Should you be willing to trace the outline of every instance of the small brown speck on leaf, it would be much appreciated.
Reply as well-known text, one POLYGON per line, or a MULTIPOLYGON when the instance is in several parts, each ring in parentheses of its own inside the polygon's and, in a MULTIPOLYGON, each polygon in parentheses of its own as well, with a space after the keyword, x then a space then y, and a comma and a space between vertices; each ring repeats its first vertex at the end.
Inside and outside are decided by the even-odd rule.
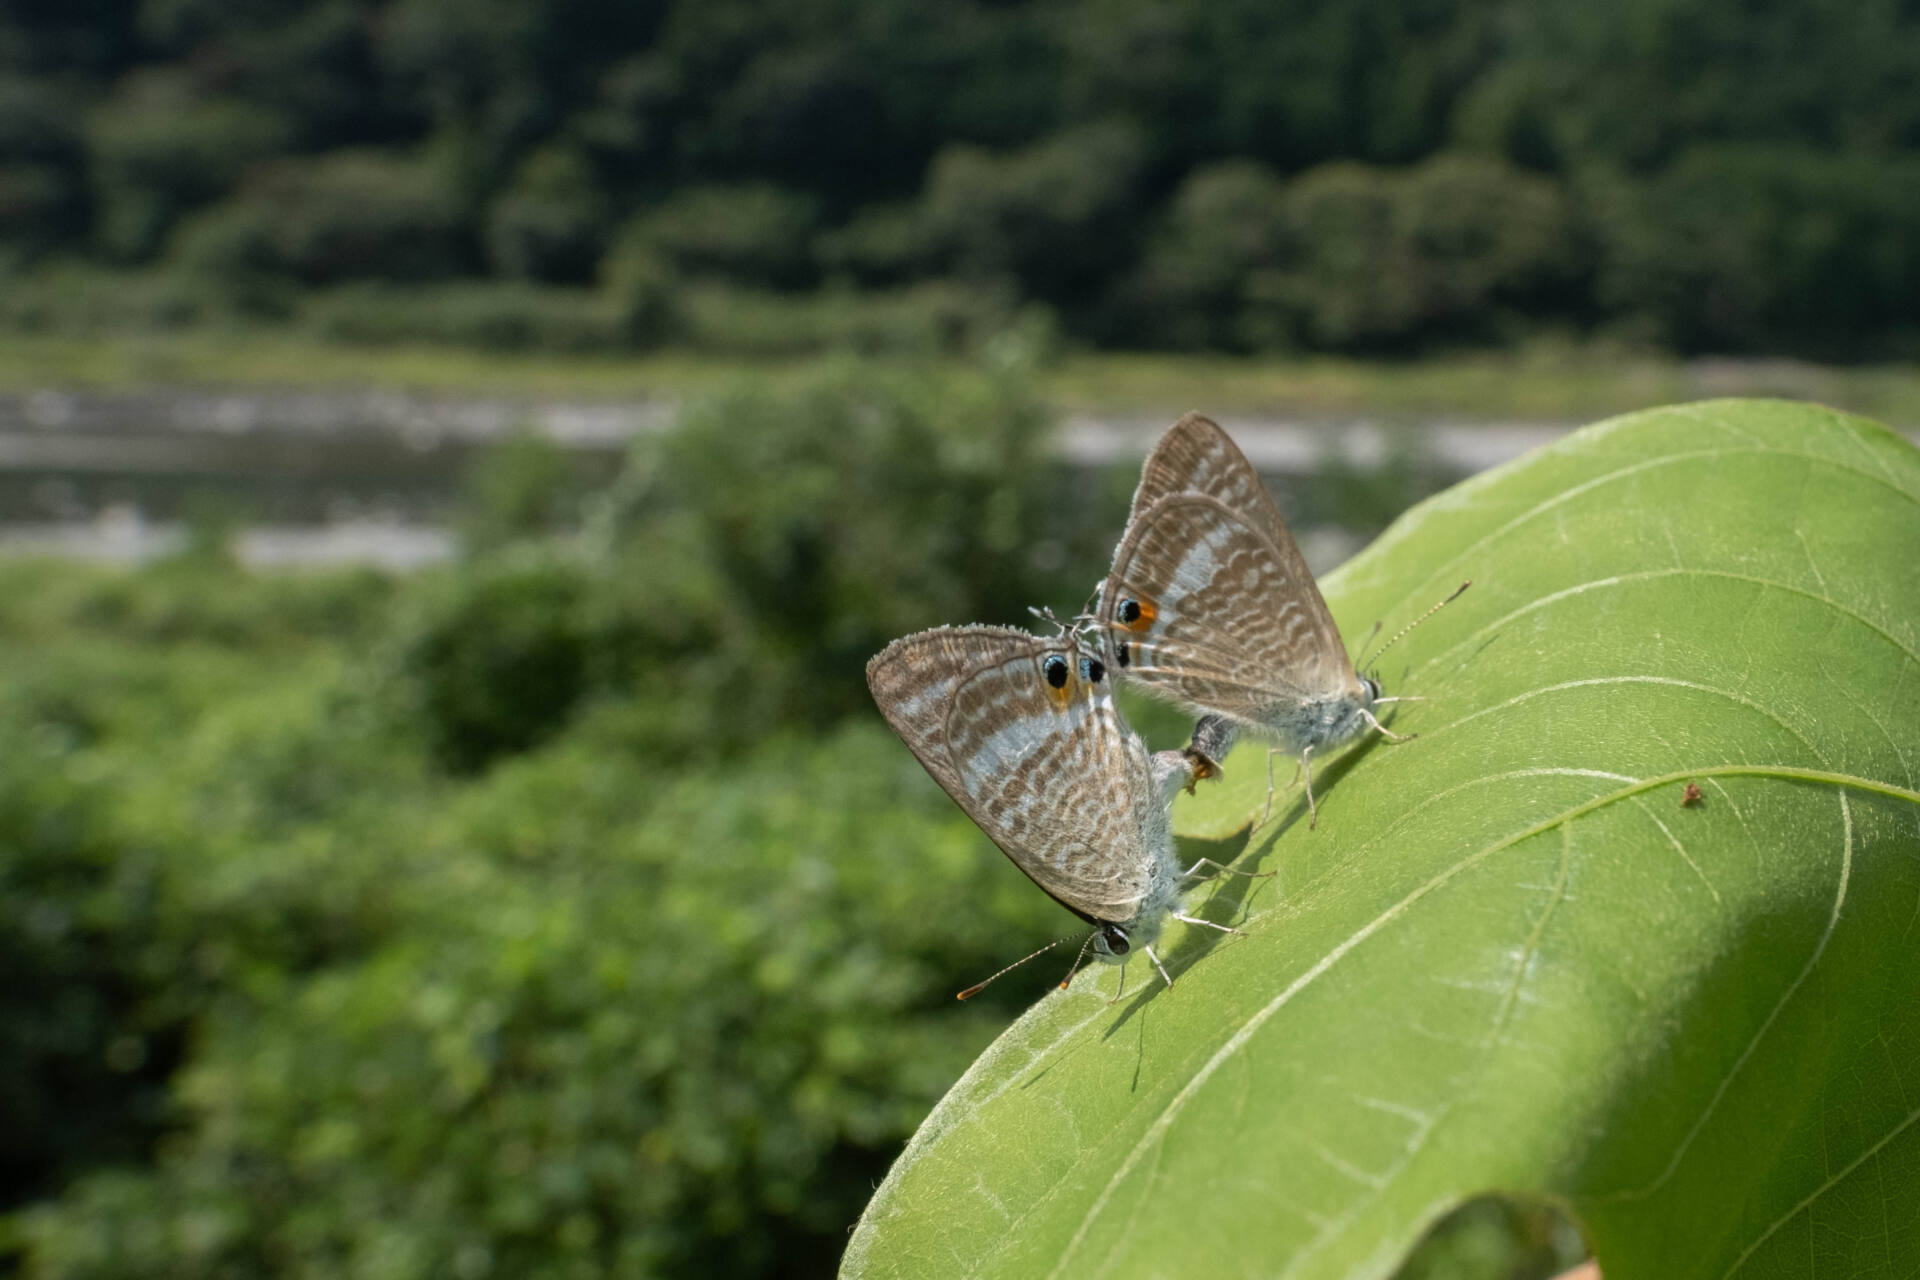
POLYGON ((1681 803, 1683 807, 1697 807, 1701 804, 1703 797, 1701 789, 1696 783, 1690 781, 1685 784, 1681 803))

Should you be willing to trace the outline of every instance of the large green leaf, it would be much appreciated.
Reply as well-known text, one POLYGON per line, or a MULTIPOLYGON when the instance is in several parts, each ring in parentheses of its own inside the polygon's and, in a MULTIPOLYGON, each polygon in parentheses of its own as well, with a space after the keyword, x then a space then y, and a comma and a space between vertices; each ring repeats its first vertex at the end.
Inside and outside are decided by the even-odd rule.
MULTIPOLYGON (((1608 1279, 1913 1274, 1920 1269, 1920 548, 1920 453, 1880 426, 1801 404, 1721 401, 1636 415, 1601 424, 1423 503, 1323 585, 1349 638, 1378 617, 1395 626, 1469 576, 1475 587, 1389 654, 1388 684, 1421 697, 1397 718, 1415 741, 1354 746, 1316 772, 1319 830, 1307 829, 1297 790, 1283 793, 1239 863, 1278 876, 1219 883, 1201 909, 1248 934, 1170 933, 1172 991, 1136 971, 1118 1003, 1114 969, 1046 997, 1007 1031, 935 1109, 874 1198, 845 1258, 852 1276, 1385 1276, 1438 1215, 1480 1192, 1548 1197, 1587 1229, 1608 1279)), ((1218 835, 1261 806, 1266 772, 1260 749, 1242 744, 1221 783, 1176 811, 1184 833, 1218 835)))

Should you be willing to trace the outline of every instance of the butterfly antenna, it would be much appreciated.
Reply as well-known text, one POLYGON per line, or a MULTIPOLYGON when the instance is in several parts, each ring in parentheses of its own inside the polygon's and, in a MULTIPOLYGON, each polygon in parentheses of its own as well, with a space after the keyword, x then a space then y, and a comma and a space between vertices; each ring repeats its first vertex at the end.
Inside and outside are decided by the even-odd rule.
MULTIPOLYGON (((1457 598, 1471 586, 1471 580, 1466 580, 1447 597, 1404 626, 1374 653, 1369 661, 1361 665, 1371 665, 1378 662, 1379 658, 1410 631, 1457 598)), ((1375 634, 1380 630, 1376 623, 1375 634)))
POLYGON ((1082 944, 1070 969, 1059 985, 1061 989, 1067 989, 1072 978, 1081 966, 1088 948, 1099 931, 1095 930, 1087 935, 1082 944))
POLYGON ((1075 638, 1083 638, 1086 634, 1098 630, 1098 603, 1105 585, 1103 581, 1097 583, 1073 618, 1071 625, 1075 638))
POLYGON ((1107 582, 1103 579, 1094 585, 1085 600, 1080 611, 1080 616, 1090 620, 1097 619, 1098 603, 1101 598, 1107 582))
POLYGON ((1036 608, 1029 605, 1028 612, 1037 619, 1056 628, 1056 634, 1055 639, 1066 637, 1074 628, 1067 623, 1063 623, 1054 613, 1050 606, 1036 608))
POLYGON ((979 993, 999 977, 1070 939, 1063 938, 1054 940, 1030 954, 1006 966, 982 981, 958 993, 956 999, 963 1001, 979 993))

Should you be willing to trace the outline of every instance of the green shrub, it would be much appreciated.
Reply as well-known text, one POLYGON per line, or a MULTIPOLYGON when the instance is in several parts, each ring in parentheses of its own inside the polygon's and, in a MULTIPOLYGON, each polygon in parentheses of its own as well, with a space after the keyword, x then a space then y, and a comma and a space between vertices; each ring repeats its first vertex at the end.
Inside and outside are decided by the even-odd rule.
POLYGON ((11 977, 0 997, 0 1122, 9 1136, 0 1155, 0 1193, 7 1202, 50 1193, 92 1164, 140 1159, 167 1117, 165 1082, 181 1051, 179 1028, 149 1022, 140 1006, 148 986, 129 941, 152 931, 151 908, 140 901, 153 871, 122 855, 100 817, 110 798, 97 781, 77 779, 67 763, 103 733, 103 720, 88 701, 50 683, 0 694, 0 962, 11 977))
POLYGON ((576 528, 583 482, 577 460, 566 447, 537 432, 524 431, 483 451, 467 467, 461 483, 460 526, 463 547, 470 555, 486 553, 519 540, 563 533, 576 528))
POLYGON ((675 429, 638 441, 615 490, 586 504, 586 533, 554 540, 547 527, 577 523, 547 449, 519 447, 468 498, 497 522, 468 563, 396 586, 376 574, 258 578, 204 554, 129 573, 0 565, 0 919, 17 989, 56 997, 19 1010, 1 1041, 22 1126, 11 1196, 50 1196, 6 1223, 22 1266, 33 1275, 816 1274, 830 1269, 873 1182, 931 1100, 1037 986, 1009 981, 962 1008, 950 996, 1070 923, 980 837, 873 716, 861 676, 866 657, 893 635, 942 621, 1021 620, 1027 601, 1072 609, 1099 570, 1130 480, 1076 480, 1052 463, 1019 334, 989 344, 982 368, 946 373, 843 362, 794 387, 741 386, 687 411, 675 429))
POLYGON ((0 328, 77 336, 99 336, 165 330, 218 320, 228 312, 228 295, 205 280, 174 270, 115 271, 78 261, 49 258, 14 273, 0 290, 0 328))
POLYGON ((391 108, 369 73, 368 44, 376 29, 367 0, 334 0, 317 4, 277 3, 237 5, 201 0, 157 0, 129 13, 146 57, 190 67, 236 97, 258 105, 283 122, 290 150, 308 151, 375 130, 391 108))
POLYGON ((683 284, 666 258, 643 240, 624 235, 602 261, 599 273, 602 293, 617 316, 623 340, 640 350, 654 347, 681 335, 683 327, 681 300, 683 284))
POLYGON ((0 1119, 10 1136, 0 1168, 0 1205, 49 1192, 93 1164, 143 1162, 177 1116, 167 1096, 170 1074, 189 1051, 191 1026, 219 998, 243 998, 250 985, 352 950, 380 916, 361 891, 374 883, 329 855, 358 847, 355 815, 419 774, 396 761, 374 718, 362 716, 317 651, 359 634, 386 601, 382 581, 364 573, 260 580, 205 561, 177 561, 134 573, 102 573, 54 563, 7 565, 0 601, 0 917, 0 945, 11 980, 0 1025, 0 1119), (319 821, 333 839, 314 839, 319 821))
POLYGON ((1485 156, 1443 153, 1409 170, 1400 202, 1399 229, 1431 271, 1430 313, 1444 323, 1472 317, 1488 309, 1510 306, 1538 309, 1570 301, 1557 293, 1576 281, 1588 254, 1567 197, 1558 183, 1485 156))
POLYGON ((436 164, 370 150, 349 150, 272 165, 252 175, 238 198, 258 218, 266 249, 279 269, 310 285, 371 277, 397 282, 432 280, 454 274, 470 264, 467 211, 456 187, 436 164))
MULTIPOLYGON (((816 1273, 831 1269, 850 1221, 903 1136, 1033 987, 1006 986, 963 1008, 950 995, 1062 925, 1065 918, 990 848, 876 721, 772 736, 726 761, 674 767, 627 750, 648 694, 603 694, 536 746, 469 782, 440 782, 427 764, 430 735, 375 713, 365 658, 403 647, 413 624, 370 644, 388 595, 376 576, 259 579, 202 560, 132 574, 11 565, 0 578, 0 941, 17 991, 0 1042, 7 1069, 8 1195, 66 1189, 8 1224, 31 1275, 261 1274, 330 1275, 816 1273)), ((593 617, 588 588, 516 549, 465 574, 448 630, 525 638, 534 619, 593 617)), ((525 683, 524 666, 464 668, 496 691, 525 683)), ((662 681, 680 675, 667 654, 648 653, 662 681)))
POLYGON ((975 353, 994 336, 1017 326, 1047 328, 1049 312, 1034 303, 1022 308, 1011 288, 951 280, 931 280, 904 287, 861 291, 830 287, 801 295, 711 283, 685 285, 679 292, 677 304, 682 340, 704 350, 756 355, 799 355, 838 351, 866 355, 949 356, 975 353))
POLYGON ((79 572, 57 561, 8 564, 8 591, 0 594, 0 630, 16 642, 58 649, 70 632, 103 633, 135 655, 178 645, 198 645, 253 656, 300 648, 316 640, 365 643, 376 631, 397 583, 369 569, 313 574, 252 575, 224 558, 181 556, 153 562, 138 572, 79 572))
POLYGON ((916 204, 895 203, 864 208, 845 224, 820 234, 813 249, 823 269, 836 275, 845 275, 865 285, 895 285, 930 273, 937 264, 939 251, 916 204))
POLYGON ((225 201, 182 219, 170 237, 166 259, 177 275, 204 283, 207 291, 247 313, 284 318, 292 312, 297 303, 297 289, 274 246, 271 221, 260 207, 243 201, 225 201))
POLYGON ((711 700, 709 714, 693 717, 724 738, 749 738, 779 723, 818 724, 867 706, 864 661, 895 636, 942 621, 1026 621, 1025 605, 1078 606, 1105 553, 1095 514, 1122 506, 1125 482, 1074 476, 1049 453, 1046 416, 1018 357, 1003 349, 985 371, 943 375, 844 361, 796 387, 777 391, 749 386, 689 406, 674 430, 637 441, 628 469, 593 525, 612 599, 640 638, 633 678, 648 688, 668 656, 680 659, 678 687, 711 700))
POLYGON ((1920 163, 1910 157, 1817 152, 1800 148, 1702 147, 1688 151, 1670 168, 1649 180, 1597 179, 1590 185, 1607 245, 1599 287, 1601 303, 1662 341, 1690 350, 1795 348, 1823 355, 1859 356, 1863 344, 1920 328, 1920 163))
POLYGON ((1289 186, 1286 202, 1289 250, 1280 269, 1258 276, 1249 284, 1253 309, 1266 312, 1275 326, 1290 325, 1316 346, 1357 347, 1394 343, 1431 333, 1443 325, 1483 323, 1488 312, 1501 304, 1534 300, 1576 265, 1578 250, 1566 200, 1550 181, 1520 173, 1495 161, 1469 157, 1440 157, 1399 173, 1349 164, 1329 165, 1309 172, 1289 186))
POLYGON ((78 186, 64 166, 32 163, 0 163, 0 243, 14 250, 44 250, 67 238, 66 229, 82 201, 78 186))
POLYGON ((75 115, 75 103, 69 87, 51 78, 0 72, 0 162, 70 162, 77 159, 84 146, 84 134, 75 115))
POLYGON ((677 191, 666 202, 631 219, 620 232, 621 253, 652 254, 681 276, 709 276, 760 285, 788 288, 810 283, 814 272, 809 248, 820 218, 816 200, 768 183, 733 186, 693 186, 677 191))
POLYGON ((274 117, 245 102, 200 98, 175 76, 157 73, 125 80, 118 94, 94 112, 88 132, 89 161, 102 214, 98 232, 109 255, 123 261, 142 261, 153 255, 178 216, 229 191, 250 165, 276 152, 283 143, 283 129, 274 117))
POLYGON ((627 345, 627 331, 621 316, 600 294, 580 289, 518 282, 452 281, 407 287, 371 281, 312 292, 301 302, 297 314, 303 323, 327 339, 368 345, 426 342, 502 351, 537 350, 577 352, 615 350, 627 345))
POLYGON ((1014 276, 1031 296, 1054 302, 1082 301, 1131 255, 1146 156, 1143 138, 1130 126, 1106 122, 1066 131, 1024 150, 1002 155, 971 146, 951 146, 935 160, 922 201, 921 216, 929 243, 943 260, 970 276, 1014 276))
POLYGON ((564 558, 524 553, 481 562, 460 576, 446 600, 405 644, 398 672, 410 699, 405 711, 418 719, 437 758, 456 771, 473 772, 502 755, 523 751, 554 734, 566 721, 589 686, 593 640, 586 617, 584 600, 590 586, 581 572, 564 558))
POLYGON ((489 258, 496 272, 515 278, 580 285, 593 279, 607 233, 608 205, 585 156, 576 149, 554 146, 536 150, 521 165, 512 184, 494 199, 487 214, 486 241, 489 258))
POLYGON ((772 741, 726 771, 650 785, 626 761, 579 741, 501 770, 446 809, 397 894, 403 913, 378 951, 282 985, 272 1001, 231 1001, 211 1017, 177 1092, 188 1124, 148 1171, 97 1174, 26 1220, 31 1265, 45 1277, 273 1273, 291 1276, 822 1274, 833 1266, 850 1221, 911 1124, 1006 1017, 1005 1005, 955 1007, 954 977, 987 972, 1060 915, 1001 861, 877 724, 807 740, 772 741))
POLYGON ((1196 346, 1369 348, 1495 331, 1505 316, 1567 307, 1587 254, 1566 198, 1555 183, 1482 157, 1443 155, 1403 170, 1346 163, 1319 166, 1285 185, 1260 166, 1233 162, 1197 172, 1180 190, 1127 295, 1130 323, 1150 341, 1196 346))
POLYGON ((76 239, 84 226, 83 137, 75 119, 79 111, 73 94, 49 79, 0 74, 0 243, 17 255, 41 252, 53 246, 76 239))
POLYGON ((1287 246, 1285 188, 1281 179, 1265 166, 1251 161, 1231 161, 1195 170, 1179 188, 1124 294, 1127 333, 1146 343, 1184 348, 1258 347, 1286 334, 1255 335, 1246 330, 1245 286, 1253 273, 1274 268, 1287 246))

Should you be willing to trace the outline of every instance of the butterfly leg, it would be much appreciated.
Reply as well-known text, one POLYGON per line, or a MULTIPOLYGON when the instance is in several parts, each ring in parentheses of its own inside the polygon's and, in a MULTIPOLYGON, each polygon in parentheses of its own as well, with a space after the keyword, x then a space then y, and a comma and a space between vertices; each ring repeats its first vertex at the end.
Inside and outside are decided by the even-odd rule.
POLYGON ((1143 948, 1170 990, 1173 985, 1173 980, 1167 972, 1156 953, 1148 946, 1143 946, 1143 948))
POLYGON ((1274 796, 1277 790, 1273 773, 1273 759, 1278 750, 1270 748, 1267 755, 1267 788, 1265 802, 1259 818, 1254 824, 1255 830, 1264 825, 1270 816, 1274 796))
POLYGON ((1191 925, 1205 926, 1225 933, 1237 936, 1247 936, 1243 931, 1202 919, 1174 912, 1168 912, 1171 917, 1184 923, 1191 925))
POLYGON ((1314 830, 1317 825, 1317 813, 1311 787, 1311 777, 1310 758, 1312 747, 1308 746, 1302 753, 1300 760, 1300 771, 1304 773, 1305 791, 1310 816, 1309 829, 1314 830))
POLYGON ((1181 874, 1180 879, 1184 880, 1192 877, 1204 866, 1212 866, 1217 872, 1238 875, 1248 878, 1266 878, 1276 875, 1277 871, 1257 873, 1240 870, 1210 858, 1202 857, 1181 874))
POLYGON ((1398 735, 1389 730, 1369 711, 1362 709, 1361 714, 1369 724, 1391 742, 1398 743, 1408 741, 1417 736, 1417 734, 1398 735))

